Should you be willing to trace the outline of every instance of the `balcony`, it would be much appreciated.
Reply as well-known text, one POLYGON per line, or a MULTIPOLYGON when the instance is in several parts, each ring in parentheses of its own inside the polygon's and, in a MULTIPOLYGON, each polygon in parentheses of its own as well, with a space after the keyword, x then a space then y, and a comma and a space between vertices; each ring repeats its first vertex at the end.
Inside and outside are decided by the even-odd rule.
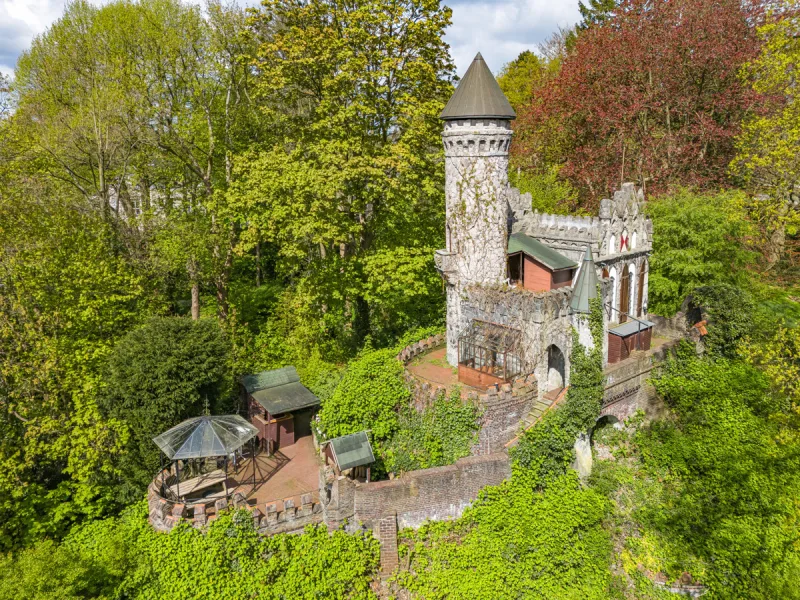
POLYGON ((456 274, 456 253, 441 249, 435 251, 434 257, 435 267, 447 284, 448 283, 454 283, 456 274))

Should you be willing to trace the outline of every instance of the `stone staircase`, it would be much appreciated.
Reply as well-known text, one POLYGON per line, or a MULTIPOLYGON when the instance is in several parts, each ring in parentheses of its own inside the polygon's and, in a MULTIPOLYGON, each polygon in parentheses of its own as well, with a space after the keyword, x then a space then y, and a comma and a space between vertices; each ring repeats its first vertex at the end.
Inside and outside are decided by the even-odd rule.
POLYGON ((535 400, 529 413, 521 420, 521 425, 524 430, 527 430, 539 421, 544 413, 552 406, 562 401, 566 394, 568 388, 563 388, 559 390, 553 390, 544 394, 543 398, 535 400))

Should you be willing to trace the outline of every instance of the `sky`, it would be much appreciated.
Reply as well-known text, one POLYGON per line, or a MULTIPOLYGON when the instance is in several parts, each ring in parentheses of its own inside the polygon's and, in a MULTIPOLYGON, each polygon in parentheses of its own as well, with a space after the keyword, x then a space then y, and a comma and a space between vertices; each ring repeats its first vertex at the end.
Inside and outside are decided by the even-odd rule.
MULTIPOLYGON (((446 35, 459 75, 463 75, 476 53, 480 51, 493 72, 498 73, 504 64, 512 60, 523 50, 534 48, 560 26, 571 26, 579 19, 578 0, 451 0, 446 4, 453 9, 453 22, 446 35)), ((66 0, 0 0, 0 72, 11 74, 19 54, 29 46, 34 36, 44 32, 62 13, 66 0)), ((256 1, 236 0, 251 5, 256 1)))

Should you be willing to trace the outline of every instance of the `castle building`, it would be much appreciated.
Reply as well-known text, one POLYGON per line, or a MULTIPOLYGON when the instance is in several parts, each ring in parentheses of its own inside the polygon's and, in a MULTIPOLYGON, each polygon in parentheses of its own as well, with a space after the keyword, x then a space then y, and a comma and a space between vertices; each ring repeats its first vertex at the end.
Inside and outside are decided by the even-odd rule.
POLYGON ((618 362, 634 351, 649 349, 653 324, 647 320, 648 258, 652 248, 652 222, 643 215, 644 194, 631 183, 623 184, 611 199, 603 199, 597 217, 585 217, 542 214, 531 210, 532 197, 508 185, 509 150, 513 133, 511 123, 517 116, 479 53, 440 116, 444 123, 446 215, 446 248, 435 253, 435 265, 445 281, 447 297, 447 361, 459 370, 459 380, 469 386, 483 388, 533 373, 539 382, 540 395, 558 393, 569 383, 574 330, 585 347, 593 344, 588 322, 591 299, 602 293, 604 324, 603 356, 606 364, 618 362))

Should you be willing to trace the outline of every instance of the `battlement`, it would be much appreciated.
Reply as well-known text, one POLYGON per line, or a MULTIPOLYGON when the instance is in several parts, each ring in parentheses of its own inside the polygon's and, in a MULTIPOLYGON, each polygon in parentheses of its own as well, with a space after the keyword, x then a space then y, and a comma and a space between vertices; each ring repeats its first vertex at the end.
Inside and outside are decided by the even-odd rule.
POLYGON ((536 211, 522 216, 514 227, 514 232, 519 231, 536 238, 551 238, 583 241, 584 242, 594 242, 599 238, 601 231, 602 219, 598 217, 548 214, 536 211))

